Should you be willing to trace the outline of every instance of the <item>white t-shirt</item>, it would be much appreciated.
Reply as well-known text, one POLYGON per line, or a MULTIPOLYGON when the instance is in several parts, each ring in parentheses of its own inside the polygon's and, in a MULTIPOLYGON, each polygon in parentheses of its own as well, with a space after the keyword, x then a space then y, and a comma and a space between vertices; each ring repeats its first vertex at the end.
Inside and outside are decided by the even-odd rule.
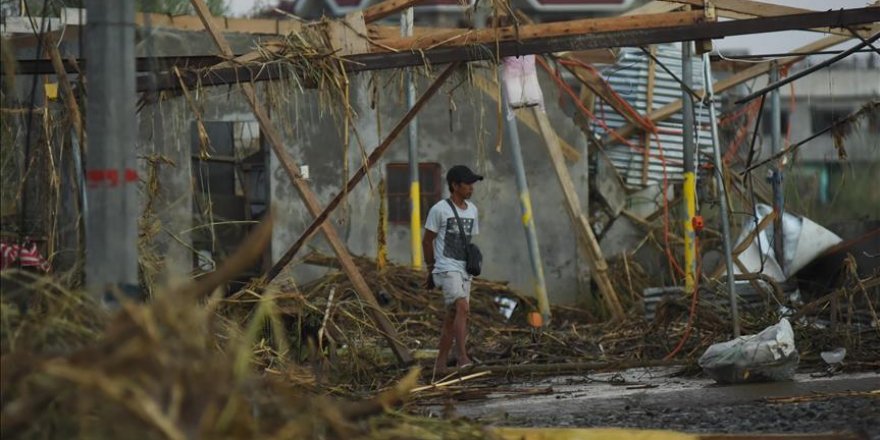
MULTIPOLYGON (((466 240, 462 239, 456 218, 447 199, 443 199, 434 205, 429 211, 424 229, 437 233, 433 244, 434 250, 435 262, 433 273, 456 271, 468 276, 466 269, 466 240)), ((478 218, 478 210, 474 203, 466 201, 467 209, 455 208, 462 222, 463 228, 469 239, 479 233, 478 218)))

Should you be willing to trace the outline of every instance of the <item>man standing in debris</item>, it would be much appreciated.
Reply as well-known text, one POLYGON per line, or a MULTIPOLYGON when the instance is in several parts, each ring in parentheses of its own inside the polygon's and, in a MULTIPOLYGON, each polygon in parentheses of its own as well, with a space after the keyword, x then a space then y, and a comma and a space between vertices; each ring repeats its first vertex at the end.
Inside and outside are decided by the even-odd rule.
POLYGON ((466 350, 467 324, 471 283, 472 276, 466 271, 467 248, 470 238, 478 234, 478 210, 474 203, 467 200, 472 196, 475 183, 484 179, 465 166, 457 165, 449 169, 446 176, 450 197, 435 204, 430 210, 427 217, 423 242, 423 252, 429 273, 427 282, 428 288, 441 287, 446 311, 442 325, 437 357, 434 368, 435 372, 445 372, 447 364, 448 356, 454 341, 456 346, 457 366, 463 368, 472 364, 466 350), (466 236, 460 233, 459 219, 466 236))

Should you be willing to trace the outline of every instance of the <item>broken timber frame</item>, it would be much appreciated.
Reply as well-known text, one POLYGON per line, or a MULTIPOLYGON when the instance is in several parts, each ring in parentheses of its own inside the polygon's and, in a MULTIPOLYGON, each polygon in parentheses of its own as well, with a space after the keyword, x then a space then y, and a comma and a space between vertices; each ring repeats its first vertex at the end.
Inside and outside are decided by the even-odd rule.
POLYGON ((662 28, 683 26, 706 22, 703 12, 674 12, 659 14, 636 15, 605 18, 592 18, 550 23, 530 24, 473 30, 469 29, 441 32, 427 36, 398 38, 378 41, 374 43, 377 48, 374 52, 383 52, 389 49, 400 50, 428 50, 438 47, 452 47, 483 44, 492 44, 499 41, 519 41, 551 38, 650 28, 662 28))
MULTIPOLYGON (((747 81, 769 72, 772 64, 768 61, 751 67, 723 80, 717 81, 712 85, 716 93, 720 93, 747 81)), ((807 53, 823 50, 849 40, 853 36, 839 36, 835 35, 826 37, 794 50, 795 53, 807 53)), ((679 99, 651 112, 646 117, 653 122, 658 122, 664 120, 681 111, 683 102, 679 99)), ((776 61, 780 67, 788 66, 803 60, 808 55, 798 55, 776 61)), ((617 133, 623 138, 627 138, 637 131, 638 127, 632 124, 628 124, 618 129, 617 133)), ((607 136, 604 141, 607 146, 618 143, 615 137, 607 136)), ((877 19, 880 19, 880 8, 874 8, 877 19)), ((697 93, 702 97, 705 93, 700 89, 697 93)))
MULTIPOLYGON (((380 332, 388 342, 399 362, 406 364, 413 362, 412 355, 399 339, 396 330, 382 310, 337 232, 331 224, 323 223, 322 228, 326 237, 360 299, 366 303, 366 309, 380 332)), ((258 102, 254 86, 249 83, 240 83, 241 90, 259 123, 261 129, 311 214, 316 217, 321 211, 317 196, 302 177, 297 166, 286 150, 279 134, 262 105, 258 102)), ((191 0, 191 3, 220 51, 227 56, 233 54, 230 47, 221 33, 216 30, 212 17, 203 0, 191 0)))
POLYGON ((543 137, 556 175, 562 189, 565 201, 565 205, 570 216, 577 235, 577 241, 583 250, 608 310, 614 319, 622 320, 625 316, 620 300, 609 278, 607 263, 603 256, 598 242, 588 221, 583 213, 574 184, 565 163, 555 134, 545 112, 535 107, 533 113, 538 122, 543 137))
MULTIPOLYGON (((814 12, 802 14, 717 22, 703 22, 687 25, 649 28, 639 27, 627 30, 613 30, 592 34, 576 34, 562 37, 500 40, 491 44, 446 47, 409 51, 360 53, 341 57, 346 70, 352 72, 449 63, 455 61, 467 62, 507 56, 625 46, 641 46, 658 43, 697 40, 758 33, 801 29, 805 27, 844 26, 872 23, 880 20, 880 8, 869 7, 828 12, 814 12)), ((188 85, 197 83, 204 86, 234 84, 239 82, 281 79, 290 73, 290 68, 268 65, 242 66, 190 73, 184 77, 188 85)), ((180 88, 175 77, 160 75, 157 79, 156 90, 171 90, 180 88)), ((837 39, 834 44, 846 41, 847 37, 831 36, 837 39)), ((665 107, 653 112, 668 111, 665 107)), ((716 85, 716 90, 720 92, 724 89, 716 85)), ((734 77, 740 77, 744 71, 734 77)))
POLYGON ((349 180, 344 189, 340 191, 320 213, 314 214, 315 218, 299 238, 284 254, 267 273, 264 281, 267 283, 276 277, 293 258, 298 251, 319 228, 326 227, 326 220, 332 212, 353 189, 367 173, 369 169, 377 162, 403 130, 452 73, 459 64, 454 63, 447 67, 422 95, 416 103, 395 126, 385 139, 371 152, 365 164, 361 166, 349 180))
MULTIPOLYGON (((570 54, 549 54, 545 55, 545 62, 547 57, 556 61, 560 61, 560 64, 585 86, 597 96, 614 108, 616 112, 624 117, 629 122, 637 125, 645 131, 649 128, 634 112, 627 108, 629 105, 617 96, 610 85, 597 71, 587 64, 582 62, 570 54)), ((529 24, 533 24, 531 18, 521 11, 517 11, 517 17, 522 21, 529 24)))

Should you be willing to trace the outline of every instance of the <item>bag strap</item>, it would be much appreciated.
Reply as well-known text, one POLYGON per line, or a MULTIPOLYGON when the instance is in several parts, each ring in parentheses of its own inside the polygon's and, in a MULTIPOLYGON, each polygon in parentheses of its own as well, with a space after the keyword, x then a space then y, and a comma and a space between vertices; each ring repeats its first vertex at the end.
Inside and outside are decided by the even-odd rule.
POLYGON ((468 248, 467 244, 469 244, 469 237, 465 233, 463 226, 463 223, 457 212, 457 209, 451 199, 446 199, 447 202, 451 207, 457 222, 459 229, 459 231, 463 238, 466 244, 465 249, 467 255, 468 248))

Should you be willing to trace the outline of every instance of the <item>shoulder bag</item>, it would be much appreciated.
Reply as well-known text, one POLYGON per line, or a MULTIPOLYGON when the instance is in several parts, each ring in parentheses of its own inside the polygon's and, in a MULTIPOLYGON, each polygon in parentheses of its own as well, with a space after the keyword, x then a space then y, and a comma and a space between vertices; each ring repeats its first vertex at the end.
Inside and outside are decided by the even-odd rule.
POLYGON ((473 276, 478 276, 481 274, 482 256, 481 250, 475 244, 471 243, 463 228, 463 223, 457 212, 457 209, 454 204, 450 199, 445 200, 451 207, 456 219, 459 229, 461 235, 465 241, 466 263, 466 269, 467 273, 473 276))

